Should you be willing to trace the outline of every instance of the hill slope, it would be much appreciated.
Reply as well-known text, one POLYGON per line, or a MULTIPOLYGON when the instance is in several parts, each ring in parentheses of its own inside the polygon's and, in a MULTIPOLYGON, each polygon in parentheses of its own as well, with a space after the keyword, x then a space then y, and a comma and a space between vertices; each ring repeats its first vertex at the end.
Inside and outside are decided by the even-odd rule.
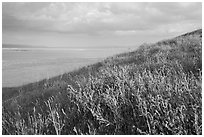
POLYGON ((152 44, 143 45, 137 50, 132 52, 121 54, 108 58, 103 61, 60 76, 19 87, 2 89, 3 105, 2 118, 3 116, 2 124, 3 134, 202 134, 202 96, 201 92, 202 74, 202 30, 198 30, 171 39, 162 41, 152 44))

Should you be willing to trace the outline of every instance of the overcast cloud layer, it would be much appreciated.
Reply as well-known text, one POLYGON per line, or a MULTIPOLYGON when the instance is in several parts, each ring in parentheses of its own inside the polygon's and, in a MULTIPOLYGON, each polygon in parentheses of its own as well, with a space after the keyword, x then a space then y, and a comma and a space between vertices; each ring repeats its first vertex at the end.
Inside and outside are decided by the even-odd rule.
POLYGON ((3 29, 3 43, 36 45, 55 46, 65 46, 72 47, 76 46, 80 47, 99 46, 130 46, 146 42, 151 42, 179 35, 183 33, 197 29, 202 27, 202 3, 3 3, 2 23, 3 29))

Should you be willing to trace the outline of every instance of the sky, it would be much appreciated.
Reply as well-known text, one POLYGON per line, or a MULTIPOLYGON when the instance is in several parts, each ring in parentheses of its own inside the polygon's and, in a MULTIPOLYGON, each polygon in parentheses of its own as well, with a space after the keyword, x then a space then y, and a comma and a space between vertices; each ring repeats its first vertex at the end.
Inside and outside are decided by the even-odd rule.
POLYGON ((41 3, 43 2, 35 3, 28 2, 23 3, 3 2, 2 7, 2 43, 5 44, 30 45, 34 46, 61 47, 127 47, 136 46, 143 43, 151 43, 156 41, 170 38, 198 29, 202 28, 202 3, 145 3, 120 3, 116 2, 110 3, 76 3, 72 2, 62 3, 41 3))

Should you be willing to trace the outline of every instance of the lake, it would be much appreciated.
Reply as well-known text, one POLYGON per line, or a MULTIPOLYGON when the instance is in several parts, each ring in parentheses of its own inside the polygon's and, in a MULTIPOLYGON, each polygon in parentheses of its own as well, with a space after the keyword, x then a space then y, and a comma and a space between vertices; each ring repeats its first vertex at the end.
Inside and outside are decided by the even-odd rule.
POLYGON ((77 49, 71 48, 73 49, 63 48, 37 48, 39 49, 33 48, 34 49, 28 48, 3 48, 2 51, 2 87, 8 87, 19 86, 33 82, 35 82, 46 78, 50 78, 73 70, 89 64, 92 64, 99 61, 104 59, 108 57, 128 50, 125 48, 115 48, 93 49, 77 49))

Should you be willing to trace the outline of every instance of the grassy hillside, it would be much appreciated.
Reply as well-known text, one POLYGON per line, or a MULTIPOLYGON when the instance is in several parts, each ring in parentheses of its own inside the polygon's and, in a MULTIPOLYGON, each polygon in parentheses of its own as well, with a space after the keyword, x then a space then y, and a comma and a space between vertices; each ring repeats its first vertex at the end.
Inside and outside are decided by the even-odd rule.
POLYGON ((141 45, 138 50, 131 52, 117 55, 92 65, 84 67, 78 70, 52 78, 19 87, 7 88, 2 89, 3 104, 2 113, 2 134, 130 134, 202 134, 202 40, 202 30, 198 30, 171 39, 162 41, 152 44, 141 45))

